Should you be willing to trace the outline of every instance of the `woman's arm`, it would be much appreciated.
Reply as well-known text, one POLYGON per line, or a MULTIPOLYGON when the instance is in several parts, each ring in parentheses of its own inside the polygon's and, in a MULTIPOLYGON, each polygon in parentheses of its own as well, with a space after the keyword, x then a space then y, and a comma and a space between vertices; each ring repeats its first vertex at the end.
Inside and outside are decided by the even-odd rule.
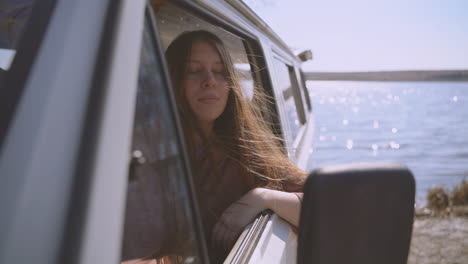
POLYGON ((269 209, 273 210, 276 214, 297 228, 299 225, 300 214, 301 206, 301 201, 299 197, 302 194, 271 190, 265 189, 262 195, 265 202, 265 206, 269 209))
POLYGON ((299 226, 299 221, 301 201, 297 193, 291 193, 280 191, 275 191, 263 188, 255 188, 249 192, 240 199, 229 206, 223 213, 213 229, 212 236, 212 242, 214 247, 230 248, 234 244, 235 240, 245 227, 262 211, 266 209, 271 209, 279 216, 287 221, 295 227, 299 226))

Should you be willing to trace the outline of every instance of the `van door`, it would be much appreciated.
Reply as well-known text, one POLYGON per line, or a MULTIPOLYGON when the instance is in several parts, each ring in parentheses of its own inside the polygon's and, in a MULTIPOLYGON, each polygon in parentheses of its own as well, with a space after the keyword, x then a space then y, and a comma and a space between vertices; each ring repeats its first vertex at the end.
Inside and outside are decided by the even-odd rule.
POLYGON ((129 169, 121 261, 125 263, 154 263, 154 259, 158 263, 207 263, 204 239, 201 231, 199 218, 196 212, 196 203, 182 143, 182 136, 174 103, 173 96, 164 66, 164 54, 159 41, 152 9, 148 7, 144 23, 138 77, 138 83, 134 119, 131 152, 131 163, 129 169))
POLYGON ((180 243, 177 251, 167 251, 180 263, 205 263, 204 244, 198 222, 176 114, 163 64, 163 57, 151 12, 145 0, 96 1, 52 0, 31 1, 25 0, 5 0, 0 5, 0 53, 2 73, 0 77, 0 101, 2 109, 0 143, 0 213, 0 263, 116 263, 154 257, 159 248, 170 248, 166 242, 180 243), (167 230, 165 240, 158 235, 167 230), (15 104, 2 104, 11 99, 15 104))

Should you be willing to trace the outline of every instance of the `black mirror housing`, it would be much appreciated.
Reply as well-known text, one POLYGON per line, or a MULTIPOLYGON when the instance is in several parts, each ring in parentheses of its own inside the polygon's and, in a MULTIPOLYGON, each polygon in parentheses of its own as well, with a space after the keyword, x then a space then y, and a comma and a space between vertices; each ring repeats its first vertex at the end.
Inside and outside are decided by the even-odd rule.
POLYGON ((304 189, 304 196, 299 227, 297 263, 312 263, 316 264, 335 263, 348 263, 370 264, 379 263, 398 264, 407 262, 412 230, 414 211, 415 183, 413 175, 408 168, 402 165, 393 163, 378 163, 374 164, 356 164, 331 166, 313 171, 307 180, 304 189))

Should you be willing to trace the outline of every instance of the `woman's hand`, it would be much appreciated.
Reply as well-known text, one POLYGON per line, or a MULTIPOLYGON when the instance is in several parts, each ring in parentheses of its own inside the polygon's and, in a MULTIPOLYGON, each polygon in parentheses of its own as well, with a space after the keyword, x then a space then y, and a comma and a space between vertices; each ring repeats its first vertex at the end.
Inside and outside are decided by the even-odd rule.
POLYGON ((246 226, 262 211, 268 208, 266 198, 271 190, 262 188, 255 188, 247 193, 237 201, 230 205, 223 213, 218 221, 215 225, 212 232, 212 239, 211 239, 213 248, 226 250, 231 248, 234 244, 236 240, 246 226))

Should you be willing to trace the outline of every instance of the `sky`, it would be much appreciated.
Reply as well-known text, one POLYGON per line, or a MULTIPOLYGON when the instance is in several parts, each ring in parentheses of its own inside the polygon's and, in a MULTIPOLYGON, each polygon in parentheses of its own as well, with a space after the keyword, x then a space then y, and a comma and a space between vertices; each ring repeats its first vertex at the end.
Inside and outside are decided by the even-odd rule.
POLYGON ((314 57, 312 61, 304 63, 303 69, 307 71, 369 71, 392 70, 419 70, 468 69, 468 0, 303 0, 244 0, 294 51, 312 50, 314 57))

